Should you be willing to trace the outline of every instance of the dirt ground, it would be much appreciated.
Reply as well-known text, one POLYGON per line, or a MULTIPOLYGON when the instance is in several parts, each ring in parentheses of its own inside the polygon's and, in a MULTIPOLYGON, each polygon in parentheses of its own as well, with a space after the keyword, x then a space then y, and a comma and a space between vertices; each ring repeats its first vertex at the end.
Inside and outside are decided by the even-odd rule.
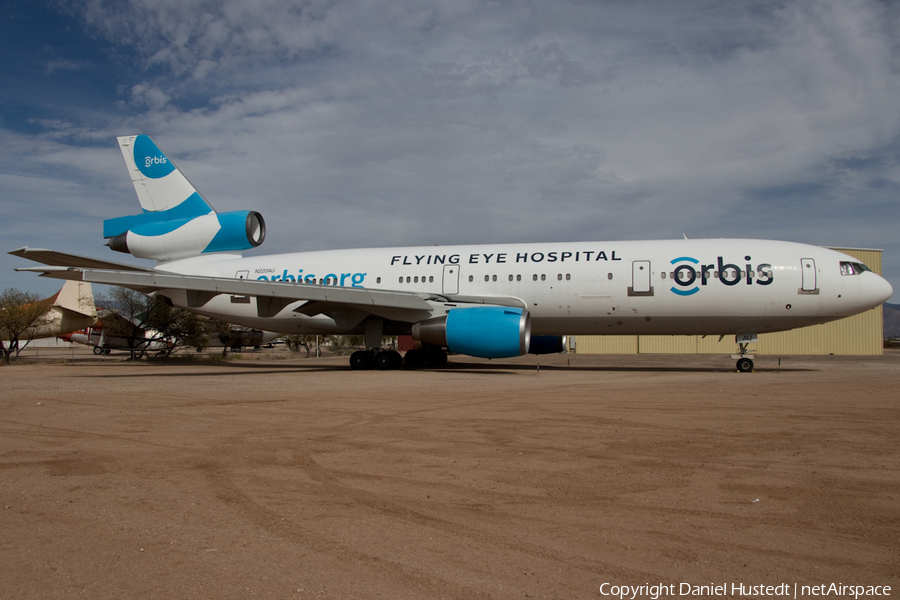
POLYGON ((446 369, 429 371, 350 372, 345 358, 277 360, 272 353, 233 362, 122 363, 123 356, 66 363, 67 353, 42 350, 42 361, 0 368, 0 600, 35 598, 369 598, 410 599, 603 598, 617 586, 654 584, 702 586, 731 585, 890 585, 897 597, 900 582, 900 351, 877 357, 819 357, 759 358, 754 374, 733 373, 733 360, 719 356, 543 356, 493 362, 454 356, 446 369))

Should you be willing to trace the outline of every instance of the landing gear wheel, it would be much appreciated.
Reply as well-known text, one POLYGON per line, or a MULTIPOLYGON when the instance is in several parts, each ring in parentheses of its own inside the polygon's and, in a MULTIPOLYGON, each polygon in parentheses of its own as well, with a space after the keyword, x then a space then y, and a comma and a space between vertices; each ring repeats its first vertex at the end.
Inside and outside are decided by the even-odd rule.
POLYGON ((365 351, 356 351, 350 355, 350 365, 352 369, 357 370, 371 369, 374 365, 374 358, 371 352, 365 351))
POLYGON ((407 351, 404 359, 406 367, 413 369, 419 368, 425 364, 425 357, 423 351, 419 349, 412 349, 407 351))
POLYGON ((752 360, 748 358, 740 358, 737 362, 736 366, 739 372, 750 372, 753 370, 754 364, 752 360))
POLYGON ((407 367, 412 369, 423 368, 434 368, 444 366, 447 361, 447 354, 443 349, 430 347, 431 348, 415 349, 407 351, 405 358, 405 363, 407 367))
POLYGON ((103 348, 95 346, 92 351, 93 351, 93 354, 98 355, 104 354, 103 353, 103 348))
POLYGON ((445 365, 447 361, 447 353, 441 349, 435 349, 429 351, 426 355, 426 365, 429 367, 441 367, 445 365))
POLYGON ((375 355, 374 360, 376 368, 380 370, 391 370, 398 369, 402 363, 402 356, 396 351, 390 350, 379 352, 375 355))

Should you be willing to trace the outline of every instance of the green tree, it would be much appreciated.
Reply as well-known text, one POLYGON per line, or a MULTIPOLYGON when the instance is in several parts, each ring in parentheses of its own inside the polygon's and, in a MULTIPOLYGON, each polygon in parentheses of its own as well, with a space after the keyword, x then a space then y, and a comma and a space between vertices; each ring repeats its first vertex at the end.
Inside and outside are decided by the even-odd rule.
POLYGON ((292 352, 297 352, 302 347, 306 349, 306 357, 310 357, 312 347, 318 343, 319 347, 330 345, 334 343, 334 336, 317 335, 288 335, 283 337, 284 341, 292 352))
POLYGON ((105 334, 123 339, 130 351, 133 359, 142 357, 150 348, 162 344, 166 346, 164 353, 171 353, 182 347, 202 347, 207 345, 213 326, 209 321, 189 311, 171 306, 136 291, 121 287, 115 287, 101 301, 105 308, 101 317, 105 334))
POLYGON ((47 310, 47 306, 36 294, 20 291, 14 288, 8 288, 0 294, 0 346, 5 362, 9 365, 14 350, 17 358, 20 351, 20 341, 24 339, 29 341, 39 328, 49 324, 51 318, 47 310))
MULTIPOLYGON (((338 355, 349 354, 357 350, 361 350, 365 349, 366 343, 366 335, 339 335, 332 337, 331 347, 333 352, 338 355)), ((382 336, 381 340, 382 348, 392 348, 396 347, 396 336, 382 336)))

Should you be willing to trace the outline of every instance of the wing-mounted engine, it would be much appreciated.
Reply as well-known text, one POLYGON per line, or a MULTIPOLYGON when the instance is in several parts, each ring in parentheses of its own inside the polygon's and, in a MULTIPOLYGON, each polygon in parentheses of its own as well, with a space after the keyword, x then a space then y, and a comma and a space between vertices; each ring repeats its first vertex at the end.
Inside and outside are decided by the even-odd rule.
POLYGON ((485 306, 478 307, 454 308, 445 315, 422 321, 413 325, 412 332, 413 338, 419 341, 441 347, 446 347, 453 352, 484 358, 506 358, 528 354, 531 334, 531 324, 529 312, 520 308, 485 306))
POLYGON ((265 223, 261 214, 255 211, 234 211, 225 213, 212 212, 192 218, 160 219, 158 213, 148 213, 104 221, 104 236, 110 239, 107 245, 113 250, 131 254, 137 257, 162 261, 175 260, 212 252, 241 251, 259 246, 265 239, 265 223))

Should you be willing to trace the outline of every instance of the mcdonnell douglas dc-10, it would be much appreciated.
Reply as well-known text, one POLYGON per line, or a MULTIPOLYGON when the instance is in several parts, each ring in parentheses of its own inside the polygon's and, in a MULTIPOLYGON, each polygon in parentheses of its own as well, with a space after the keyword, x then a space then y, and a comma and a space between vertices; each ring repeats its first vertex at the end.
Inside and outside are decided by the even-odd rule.
POLYGON ((566 335, 734 335, 741 346, 736 368, 745 372, 754 367, 745 345, 757 335, 828 322, 875 308, 892 295, 892 285, 854 258, 826 248, 780 241, 743 239, 543 243, 351 249, 243 257, 242 251, 259 246, 265 239, 265 222, 256 211, 216 212, 147 135, 117 138, 144 212, 103 221, 103 235, 111 249, 159 262, 152 269, 39 249, 22 248, 11 253, 48 266, 25 268, 52 277, 128 287, 197 313, 254 328, 288 334, 364 334, 367 348, 350 356, 351 367, 390 369, 444 364, 448 351, 486 359, 562 351, 566 335), (382 335, 410 334, 422 345, 404 355, 381 347, 382 335))

